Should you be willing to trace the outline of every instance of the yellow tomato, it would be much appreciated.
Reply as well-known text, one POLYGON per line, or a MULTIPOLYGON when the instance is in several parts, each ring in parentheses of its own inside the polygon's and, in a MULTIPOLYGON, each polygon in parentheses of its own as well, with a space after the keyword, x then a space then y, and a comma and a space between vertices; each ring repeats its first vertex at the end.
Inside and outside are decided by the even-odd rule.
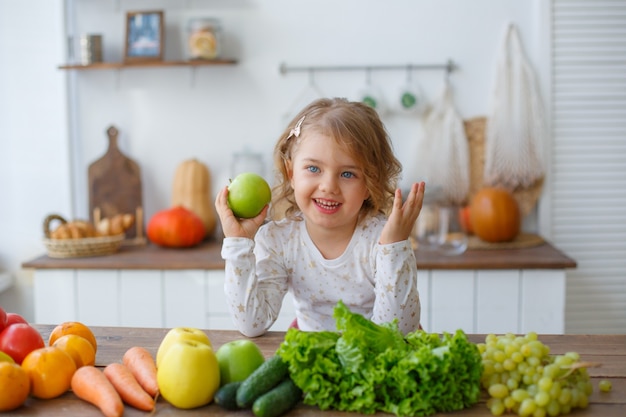
POLYGON ((63 394, 70 388, 72 376, 76 370, 76 366, 71 356, 59 348, 52 346, 37 349, 28 354, 22 363, 22 367, 29 376, 31 388, 30 394, 37 398, 44 399, 48 399, 57 397, 63 394))
POLYGON ((30 391, 30 381, 27 372, 19 365, 8 361, 0 362, 0 412, 9 411, 16 409, 24 403, 28 396, 30 391))
POLYGON ((88 340, 81 336, 74 334, 67 334, 60 337, 54 342, 52 346, 57 347, 69 354, 75 362, 76 368, 79 368, 86 365, 95 365, 96 353, 94 347, 88 340))
POLYGON ((60 324, 55 327, 51 333, 49 337, 48 345, 52 346, 57 339, 67 334, 74 334, 82 337, 88 340, 92 345, 95 351, 97 352, 97 342, 95 336, 90 328, 82 323, 73 321, 69 321, 60 324))

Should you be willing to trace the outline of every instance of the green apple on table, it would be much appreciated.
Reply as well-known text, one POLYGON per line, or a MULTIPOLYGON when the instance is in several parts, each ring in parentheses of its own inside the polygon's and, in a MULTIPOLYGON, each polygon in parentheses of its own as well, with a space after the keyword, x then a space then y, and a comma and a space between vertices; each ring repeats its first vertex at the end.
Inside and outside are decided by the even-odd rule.
POLYGON ((265 359, 258 345, 252 341, 247 339, 241 339, 228 342, 220 346, 216 352, 216 354, 220 370, 220 384, 224 385, 231 382, 237 382, 245 380, 249 375, 265 361, 265 359))
POLYGON ((203 406, 211 402, 220 385, 220 371, 215 352, 211 347, 204 343, 192 340, 179 340, 172 343, 162 356, 160 365, 157 369, 157 382, 160 394, 168 402, 175 407, 183 409, 189 409, 203 406))
POLYGON ((228 187, 228 194, 227 201, 234 215, 239 218, 251 218, 256 217, 271 200, 271 190, 269 185, 262 176, 254 173, 246 172, 238 175, 231 181, 228 187))
POLYGON ((208 336, 206 333, 199 329, 191 327, 174 327, 168 331, 162 340, 157 351, 156 362, 157 368, 160 365, 162 358, 172 344, 184 340, 190 340, 202 343, 212 349, 212 345, 208 336))
POLYGON ((7 354, 4 352, 0 351, 0 362, 6 362, 15 363, 15 362, 12 357, 7 354))

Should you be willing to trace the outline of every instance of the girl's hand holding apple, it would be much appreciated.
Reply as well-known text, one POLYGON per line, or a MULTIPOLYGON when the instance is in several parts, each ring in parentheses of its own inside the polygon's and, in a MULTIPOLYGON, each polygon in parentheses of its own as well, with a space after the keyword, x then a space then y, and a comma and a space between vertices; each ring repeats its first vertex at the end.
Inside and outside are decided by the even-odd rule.
POLYGON ((271 190, 266 181, 259 175, 248 173, 244 173, 239 175, 227 186, 218 193, 215 204, 216 210, 221 222, 223 232, 225 237, 242 237, 252 239, 265 220, 271 199, 271 190))

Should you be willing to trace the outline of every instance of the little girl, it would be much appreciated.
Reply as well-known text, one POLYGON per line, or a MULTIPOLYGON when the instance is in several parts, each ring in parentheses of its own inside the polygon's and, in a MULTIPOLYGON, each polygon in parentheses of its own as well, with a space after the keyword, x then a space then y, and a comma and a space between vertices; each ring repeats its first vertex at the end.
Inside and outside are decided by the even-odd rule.
POLYGON ((417 287, 417 266, 409 235, 421 209, 425 187, 424 183, 413 184, 405 202, 396 186, 402 166, 394 155, 390 139, 376 111, 365 104, 336 98, 315 100, 297 115, 275 145, 274 156, 277 179, 271 207, 272 220, 265 223, 269 206, 253 219, 236 219, 227 204, 228 188, 224 187, 218 194, 215 204, 225 237, 221 253, 225 263, 225 291, 232 317, 239 331, 247 337, 260 336, 269 329, 278 316, 285 294, 290 291, 294 297, 297 328, 306 331, 336 330, 333 310, 339 299, 349 308, 377 323, 398 320, 400 330, 405 333, 416 330, 420 323, 420 302, 417 287))

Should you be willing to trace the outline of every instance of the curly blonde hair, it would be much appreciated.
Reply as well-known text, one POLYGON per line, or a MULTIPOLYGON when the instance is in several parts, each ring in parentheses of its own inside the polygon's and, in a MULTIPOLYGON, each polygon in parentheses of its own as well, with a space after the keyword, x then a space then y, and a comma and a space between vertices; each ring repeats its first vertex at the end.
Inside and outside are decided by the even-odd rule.
POLYGON ((290 180, 288 166, 299 144, 311 131, 324 135, 332 139, 351 155, 360 166, 364 173, 366 187, 369 192, 369 197, 362 205, 360 219, 379 213, 387 214, 392 206, 394 195, 402 168, 401 164, 394 154, 391 140, 382 122, 374 109, 360 102, 352 102, 342 98, 322 98, 312 102, 296 115, 282 134, 275 145, 273 154, 275 169, 276 183, 272 191, 273 199, 270 213, 275 220, 284 217, 295 219, 299 209, 295 201, 294 191, 290 185, 290 180), (301 134, 292 134, 296 124, 304 117, 299 127, 301 134))

